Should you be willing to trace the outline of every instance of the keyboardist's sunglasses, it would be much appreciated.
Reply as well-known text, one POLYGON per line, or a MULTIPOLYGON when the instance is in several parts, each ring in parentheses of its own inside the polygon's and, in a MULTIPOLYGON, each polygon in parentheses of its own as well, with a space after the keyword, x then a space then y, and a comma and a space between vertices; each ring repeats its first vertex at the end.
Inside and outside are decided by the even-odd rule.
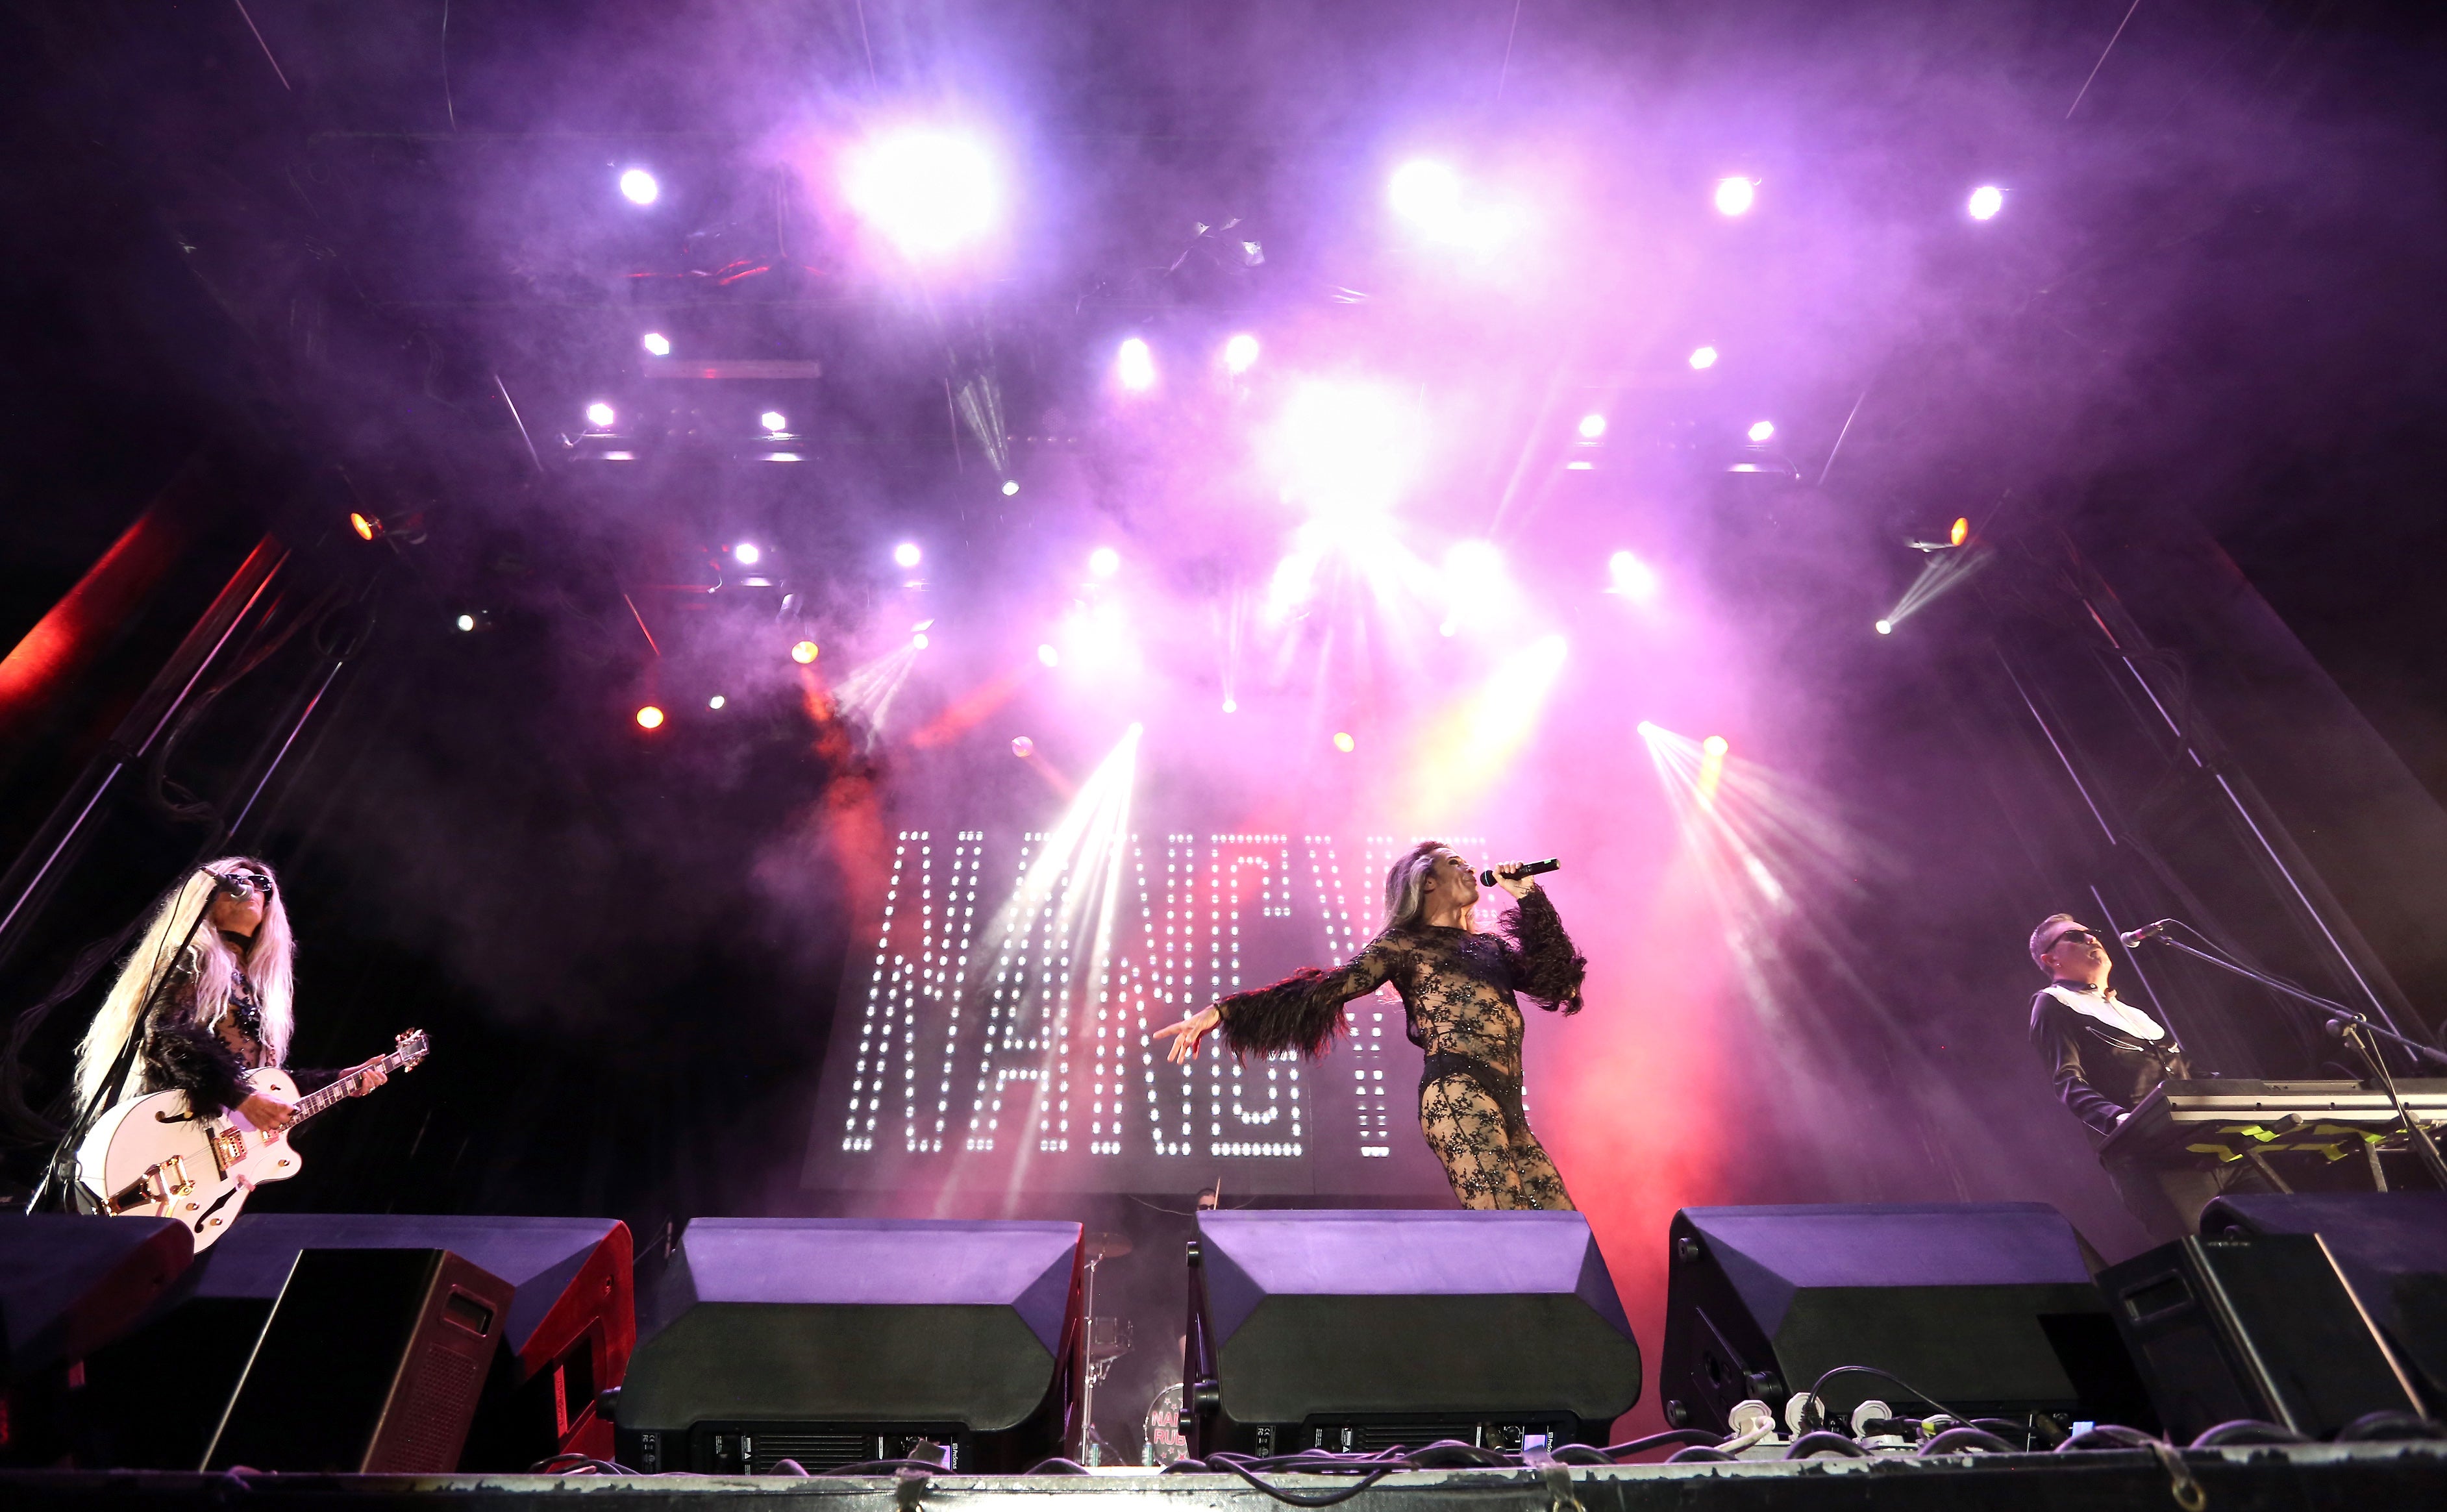
POLYGON ((2083 942, 2105 949, 2105 941, 2087 930, 2074 930, 2065 932, 2054 937, 2050 949, 2068 941, 2083 942))

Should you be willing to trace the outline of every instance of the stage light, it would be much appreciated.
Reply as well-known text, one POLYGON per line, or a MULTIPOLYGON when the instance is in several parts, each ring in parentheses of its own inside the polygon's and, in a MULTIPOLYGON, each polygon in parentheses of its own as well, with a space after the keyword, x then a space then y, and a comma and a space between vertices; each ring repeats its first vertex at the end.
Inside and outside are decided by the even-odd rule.
POLYGON ((1636 731, 1644 738, 1650 737, 1656 734, 1660 728, 1653 722, 1643 719, 1636 727, 1636 731))
POLYGON ((1120 565, 1120 558, 1116 550, 1110 547, 1099 547, 1091 552, 1088 564, 1091 575, 1101 578, 1110 578, 1116 574, 1120 565))
POLYGON ((952 133, 933 130, 896 131, 871 140, 849 155, 843 188, 851 206, 905 255, 915 258, 940 256, 955 252, 989 232, 1000 218, 1001 198, 995 161, 979 142, 952 133))
POLYGON ((665 721, 664 711, 656 706, 649 705, 639 708, 635 716, 635 722, 642 728, 650 730, 659 728, 665 721))
POLYGON ((912 645, 919 650, 924 650, 930 645, 929 638, 923 632, 913 634, 912 645))
POLYGON ((1347 732, 1337 732, 1333 738, 1333 743, 1337 751, 1349 753, 1356 749, 1356 742, 1353 736, 1347 732))
POLYGON ((1223 700, 1222 709, 1223 712, 1229 714, 1237 712, 1238 705, 1234 698, 1227 696, 1223 700))
POLYGON ((1729 742, 1720 735, 1710 735, 1702 743, 1702 748, 1709 755, 1721 757, 1729 751, 1729 742))
POLYGON ((761 425, 768 433, 780 434, 787 430, 787 417, 779 410, 767 410, 759 416, 761 425))
POLYGON ((370 542, 379 538, 383 533, 383 526, 378 519, 357 512, 351 512, 349 518, 351 529, 362 539, 370 542))
POLYGON ((1034 743, 1030 737, 1024 735, 1013 738, 1011 747, 1015 756, 1023 759, 1030 757, 1034 749, 1034 743))
POLYGON ((1413 406, 1400 393, 1376 384, 1313 382, 1303 383, 1288 399, 1280 421, 1269 437, 1269 449, 1284 482, 1284 496, 1319 515, 1363 515, 1388 509, 1407 489, 1423 463, 1424 441, 1413 406))
POLYGON ((1015 497, 1020 490, 1020 486, 1016 480, 1006 480, 1001 485, 1001 492, 1004 497, 1015 497))
POLYGON ((1608 558, 1609 592, 1636 601, 1644 601, 1653 597, 1660 587, 1660 579, 1654 569, 1628 550, 1619 550, 1608 558))
POLYGON ((745 566, 755 566, 761 559, 761 548, 751 542, 743 541, 733 545, 732 554, 738 563, 745 566))
POLYGON ((1259 356, 1260 349, 1259 342, 1254 335, 1245 332, 1235 334, 1228 338, 1223 350, 1223 361, 1227 370, 1236 374, 1244 372, 1252 367, 1259 356))
POLYGON ((1415 160, 1398 166, 1389 180, 1389 198, 1394 210, 1406 218, 1432 230, 1451 223, 1460 214, 1462 196, 1461 179, 1450 166, 1429 160, 1415 160))
POLYGON ((623 196, 635 204, 642 205, 654 203, 659 198, 659 185, 654 175, 647 170, 633 167, 621 173, 617 181, 619 190, 623 196))
POLYGON ((1752 209, 1755 202, 1756 181, 1737 176, 1720 179, 1714 191, 1714 202, 1719 212, 1729 217, 1738 217, 1752 209))
POLYGON ((1150 348, 1144 339, 1134 336, 1124 340, 1118 349, 1115 365, 1116 379, 1125 389, 1142 391, 1151 387, 1155 381, 1156 371, 1150 348))
POLYGON ((916 568, 922 558, 921 549, 915 543, 903 541, 895 547, 892 556, 893 561, 902 569, 916 568))
POLYGON ((616 416, 615 409, 608 402, 598 401, 588 404, 584 414, 590 425, 599 430, 608 430, 614 425, 616 416))
POLYGON ((727 701, 726 696, 718 693, 711 696, 708 707, 713 710, 721 710, 726 705, 727 701))
POLYGON ((1712 346, 1703 345, 1694 350, 1688 360, 1690 367, 1696 370, 1703 370, 1713 367, 1717 362, 1719 355, 1717 350, 1712 346))
POLYGON ((1603 414, 1592 413, 1583 417, 1578 425, 1578 433, 1583 440, 1594 442, 1603 437, 1607 428, 1607 423, 1603 414))
POLYGON ((1970 528, 1967 517, 1959 517, 1952 526, 1949 533, 1949 543, 1960 548, 1969 538, 1970 528))
POLYGON ((802 665, 810 665, 817 660, 820 653, 818 644, 811 640, 801 640, 793 645, 790 650, 791 659, 802 665))
POLYGON ((1764 444, 1774 436, 1775 428, 1772 421, 1760 420, 1749 426, 1747 433, 1749 440, 1755 444, 1764 444))
POLYGON ((1458 624, 1453 618, 1448 617, 1439 623, 1438 632, 1441 636, 1448 637, 1453 636, 1457 633, 1458 624))
POLYGON ((1039 644, 1036 653, 1037 658, 1042 665, 1050 668, 1059 666, 1060 656, 1058 649, 1051 643, 1039 644))
POLYGON ((659 357, 668 356, 672 350, 672 345, 668 338, 659 332, 647 332, 641 338, 641 345, 649 354, 659 357))
POLYGON ((459 632, 471 633, 476 629, 478 622, 475 614, 463 613, 456 616, 454 623, 459 632))
POLYGON ((1983 221, 1993 217, 2001 210, 2004 197, 2002 189, 1993 185, 1982 185, 1976 188, 1969 197, 1967 210, 1972 218, 1983 221))
POLYGON ((1876 621, 1874 627, 1877 633, 1881 635, 1888 635, 1892 633, 1893 626, 1889 620, 1882 618, 1876 621))

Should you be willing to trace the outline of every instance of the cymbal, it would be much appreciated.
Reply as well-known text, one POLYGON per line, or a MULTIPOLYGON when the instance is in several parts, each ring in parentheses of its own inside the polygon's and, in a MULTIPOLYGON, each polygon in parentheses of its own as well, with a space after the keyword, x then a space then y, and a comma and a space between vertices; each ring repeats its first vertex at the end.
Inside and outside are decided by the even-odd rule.
POLYGON ((1129 1255, 1133 1249, 1132 1240, 1126 1235, 1110 1232, 1091 1231, 1085 1236, 1084 1246, 1087 1257, 1098 1260, 1108 1259, 1129 1255))

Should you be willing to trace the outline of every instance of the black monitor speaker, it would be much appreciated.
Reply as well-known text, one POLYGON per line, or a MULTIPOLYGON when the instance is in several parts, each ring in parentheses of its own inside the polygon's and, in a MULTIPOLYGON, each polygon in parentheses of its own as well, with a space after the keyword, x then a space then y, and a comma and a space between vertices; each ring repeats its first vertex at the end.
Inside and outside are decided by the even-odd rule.
POLYGON ((2374 1412, 2419 1413, 2411 1382, 2350 1292, 2319 1235, 2271 1234, 2176 1240, 2101 1272, 2098 1284, 2115 1305, 2115 1315, 2170 1435, 2186 1442, 2219 1423, 2244 1418, 2265 1421, 2313 1438, 2327 1438, 2356 1419, 2374 1412))
POLYGON ((1288 1453, 1306 1447, 1368 1451, 1450 1439, 1517 1450, 1526 1432, 1546 1433, 1558 1442, 1602 1442, 1612 1422, 1639 1400, 1641 1356, 1613 1282, 1585 1220, 1578 1212, 1285 1211, 1201 1212, 1191 1256, 1186 1406, 1191 1452, 1288 1453))
POLYGON ((2213 1200, 2201 1218, 2201 1234, 2210 1238, 2264 1234, 2316 1234, 2322 1238, 2352 1295, 2410 1373, 2434 1416, 2447 1417, 2447 1192, 2415 1191, 2388 1193, 2235 1194, 2213 1200))
POLYGON ((1901 1412, 1947 1408, 1966 1416, 2079 1418, 2148 1427, 2149 1405, 2093 1279, 2084 1246, 2065 1218, 2044 1203, 1751 1206, 1683 1209, 1670 1223, 1667 1321, 1659 1378, 1670 1424, 1723 1430, 1735 1404, 1757 1398, 1777 1411, 1836 1366, 1873 1367, 1902 1380, 1845 1374, 1827 1382, 1823 1408, 1836 1422, 1871 1397, 1901 1412))
POLYGON ((204 1459, 207 1469, 440 1474, 456 1470, 515 1295, 509 1283, 446 1250, 309 1248, 298 1255, 204 1459))
POLYGON ((1061 1449, 1070 1428, 1083 1229, 1077 1222, 882 1219, 694 1219, 682 1233, 667 1268, 641 1306, 646 1321, 616 1408, 620 1463, 643 1472, 766 1473, 786 1458, 813 1473, 849 1463, 901 1457, 924 1442, 948 1449, 956 1470, 1017 1470, 1061 1449))
POLYGON ((0 1215, 0 1464, 92 1463, 98 1430, 84 1386, 86 1359, 132 1328, 190 1266, 193 1239, 183 1225, 170 1219, 11 1214, 0 1215))
POLYGON ((601 1389, 619 1386, 635 1336, 631 1237, 619 1220, 585 1218, 251 1213, 240 1217, 137 1328, 88 1361, 88 1390, 108 1446, 102 1463, 127 1467, 194 1469, 201 1456, 299 1254, 306 1249, 446 1249, 512 1284, 514 1295, 463 1462, 468 1469, 519 1470, 562 1448, 610 1456, 611 1427, 594 1405, 601 1389), (163 1394, 158 1383, 175 1375, 180 1389, 163 1394))

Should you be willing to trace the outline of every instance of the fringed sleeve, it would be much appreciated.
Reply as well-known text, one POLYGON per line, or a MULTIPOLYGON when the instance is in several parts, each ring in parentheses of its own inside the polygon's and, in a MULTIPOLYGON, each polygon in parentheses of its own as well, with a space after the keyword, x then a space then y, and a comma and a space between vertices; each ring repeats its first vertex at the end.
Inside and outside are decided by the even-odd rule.
POLYGON ((242 1078, 246 1068, 216 1033, 186 1023, 157 1023, 142 1049, 147 1073, 146 1080, 156 1089, 175 1088, 186 1092, 191 1109, 213 1117, 239 1105, 252 1090, 242 1078))
POLYGON ((1324 1053, 1341 1023, 1341 1004, 1377 989, 1392 973, 1395 948, 1381 936, 1346 965, 1330 972, 1308 967, 1271 986, 1220 999, 1222 1017, 1219 1031, 1226 1048, 1237 1055, 1268 1054, 1292 1049, 1312 1059, 1324 1053))
POLYGON ((1551 902, 1542 889, 1533 887, 1499 923, 1510 942, 1515 989, 1568 1015, 1580 1011, 1586 961, 1576 950, 1551 902))

